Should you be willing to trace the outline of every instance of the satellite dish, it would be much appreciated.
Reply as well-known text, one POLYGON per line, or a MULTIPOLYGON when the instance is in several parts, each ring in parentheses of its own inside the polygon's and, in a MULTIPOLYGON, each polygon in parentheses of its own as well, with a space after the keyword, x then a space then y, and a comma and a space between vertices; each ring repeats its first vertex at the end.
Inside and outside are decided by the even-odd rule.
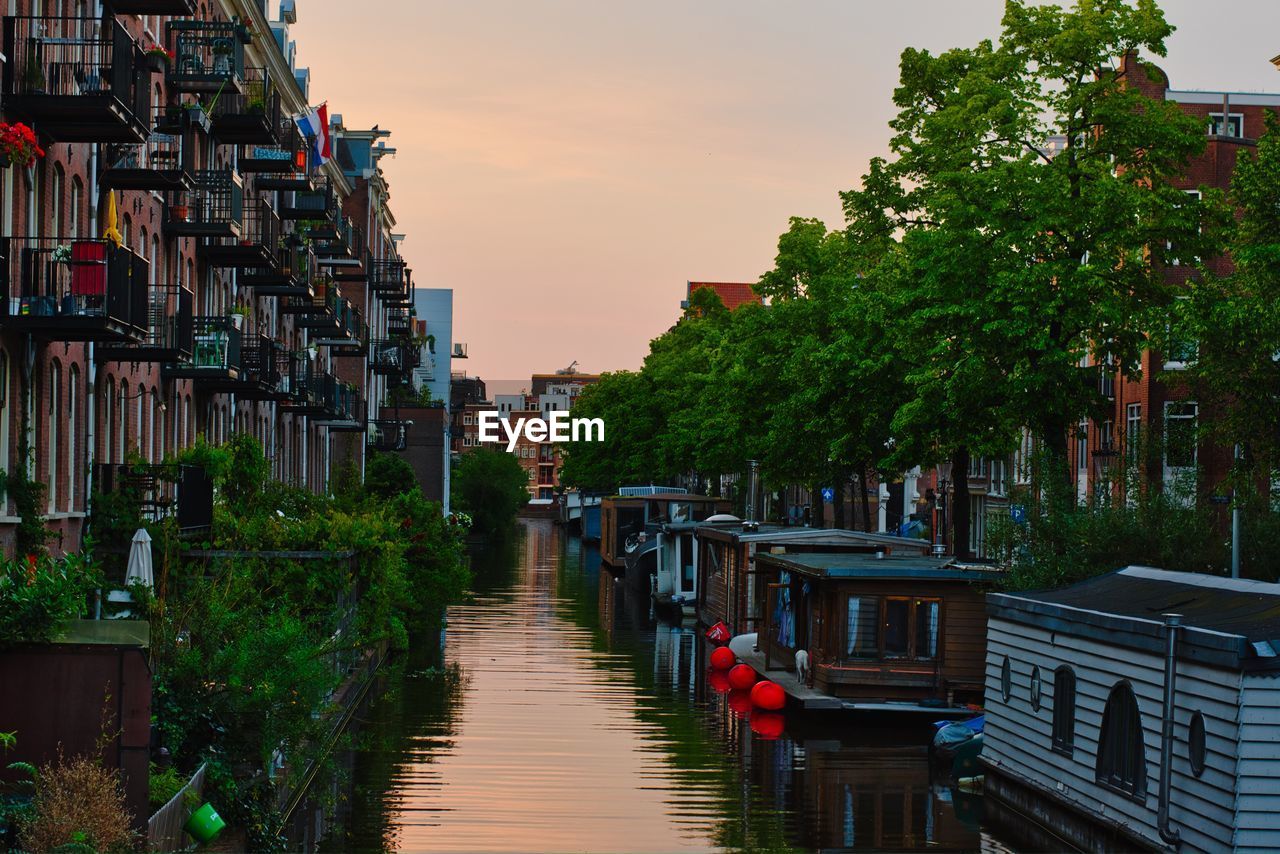
POLYGON ((708 523, 737 523, 742 521, 739 517, 726 513, 721 513, 719 514, 715 514, 709 517, 704 521, 708 523))

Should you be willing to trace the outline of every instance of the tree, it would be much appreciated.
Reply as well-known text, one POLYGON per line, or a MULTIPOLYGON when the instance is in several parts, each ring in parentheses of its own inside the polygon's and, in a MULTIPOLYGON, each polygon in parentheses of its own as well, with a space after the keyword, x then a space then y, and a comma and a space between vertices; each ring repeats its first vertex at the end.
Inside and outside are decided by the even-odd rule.
POLYGON ((385 452, 375 452, 366 458, 364 486, 367 496, 377 499, 389 499, 407 492, 421 491, 421 487, 412 466, 403 458, 393 453, 385 452))
POLYGON ((908 49, 903 55, 892 146, 894 162, 874 161, 861 189, 845 197, 874 238, 887 229, 901 229, 907 260, 900 283, 902 330, 894 337, 911 343, 916 356, 906 377, 911 397, 894 421, 895 437, 918 458, 954 458, 1010 449, 1020 426, 1034 430, 1065 480, 1065 447, 1071 427, 1101 404, 1095 388, 1082 381, 1082 359, 1111 360, 1130 376, 1136 371, 1152 317, 1166 311, 1174 298, 1160 267, 1175 254, 1207 254, 1206 238, 1199 233, 1204 207, 1169 183, 1204 145, 1203 121, 1142 93, 1152 71, 1135 57, 1139 48, 1160 56, 1172 28, 1152 0, 1081 0, 1068 10, 1008 0, 1000 41, 940 54, 908 49))
POLYGON ((473 521, 473 528, 480 533, 496 534, 508 529, 513 522, 518 511, 529 499, 527 474, 513 455, 504 451, 481 447, 464 454, 452 476, 453 500, 458 509, 469 514, 473 521))

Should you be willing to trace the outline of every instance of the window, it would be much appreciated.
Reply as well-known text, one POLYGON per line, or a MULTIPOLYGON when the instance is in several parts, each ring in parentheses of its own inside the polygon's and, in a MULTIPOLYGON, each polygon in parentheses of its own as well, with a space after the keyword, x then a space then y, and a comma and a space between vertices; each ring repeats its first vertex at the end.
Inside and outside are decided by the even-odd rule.
POLYGON ((1012 683, 1011 662, 1008 656, 1005 655, 1001 666, 1000 683, 1001 694, 1003 701, 1007 703, 1010 700, 1012 692, 1012 683))
POLYGON ((849 596, 847 604, 846 644, 846 658, 859 659, 874 659, 879 657, 877 630, 880 602, 878 597, 870 596, 849 596))
POLYGON ((1188 729, 1188 757, 1192 772, 1197 777, 1201 777, 1205 769, 1206 751, 1206 735, 1204 719, 1200 711, 1193 712, 1188 729))
POLYGON ((472 426, 474 423, 474 417, 470 414, 464 414, 463 418, 463 422, 464 426, 472 426))
POLYGON ((67 425, 67 466, 68 472, 67 507, 68 511, 75 511, 75 507, 77 480, 82 470, 77 459, 78 423, 78 408, 80 403, 79 376, 78 366, 72 365, 69 370, 67 393, 68 414, 67 425))
MULTIPOLYGON (((1168 250, 1168 264, 1174 267, 1181 266, 1184 260, 1181 256, 1172 242, 1167 242, 1166 246, 1168 250)), ((1195 200, 1190 204, 1197 205, 1201 199, 1201 194, 1199 190, 1183 190, 1187 197, 1195 200)), ((1198 263, 1199 259, 1195 257, 1184 259, 1193 264, 1198 263)))
POLYGON ((1038 712, 1041 708, 1042 702, 1042 685, 1040 669, 1037 665, 1032 668, 1029 687, 1029 696, 1031 705, 1034 711, 1038 712))
POLYGON ((1195 467, 1197 458, 1196 435, 1198 408, 1195 402, 1170 402, 1165 404, 1165 469, 1181 469, 1195 467))
POLYGON ((1122 680, 1112 688, 1104 712, 1096 765, 1096 782, 1138 798, 1145 797, 1146 785, 1145 742, 1140 712, 1132 687, 1127 680, 1122 680))
POLYGON ((1243 137, 1244 119, 1243 114, 1234 112, 1229 113, 1227 120, 1224 126, 1223 112, 1209 113, 1208 134, 1212 136, 1223 136, 1237 138, 1243 137))
POLYGON ((79 175, 72 178, 71 186, 70 203, 68 222, 68 236, 72 238, 78 237, 80 233, 80 219, 82 214, 84 189, 79 175))
POLYGON ((1111 420, 1106 420, 1101 423, 1099 431, 1099 450, 1105 452, 1110 452, 1114 450, 1114 422, 1111 420))
POLYGON ((1077 463, 1077 470, 1082 473, 1087 470, 1088 452, 1088 421, 1082 421, 1078 426, 1076 447, 1077 463))
POLYGON ((55 164, 52 177, 50 190, 51 200, 50 208, 51 236, 59 239, 63 236, 64 220, 64 171, 61 164, 55 164))
POLYGON ((1003 496, 1007 494, 1008 462, 1004 459, 993 459, 990 463, 990 476, 989 493, 998 496, 1003 496))
POLYGON ((1131 462, 1136 461, 1137 454, 1140 440, 1142 424, 1142 405, 1135 403, 1126 405, 1125 444, 1126 458, 1131 462))
POLYGON ((1074 742, 1076 692, 1074 672, 1071 667, 1064 665, 1055 670, 1053 696, 1052 749, 1069 756, 1073 753, 1074 742))
POLYGON ((60 449, 58 431, 59 422, 62 417, 60 380, 61 376, 61 364, 56 360, 52 363, 49 375, 48 400, 48 407, 45 427, 47 443, 47 456, 46 461, 48 510, 55 513, 58 509, 59 463, 58 457, 60 449))
POLYGON ((880 646, 884 658, 906 658, 924 660, 937 658, 938 653, 939 620, 940 601, 935 599, 921 599, 910 597, 886 597, 883 601, 883 613, 880 646))

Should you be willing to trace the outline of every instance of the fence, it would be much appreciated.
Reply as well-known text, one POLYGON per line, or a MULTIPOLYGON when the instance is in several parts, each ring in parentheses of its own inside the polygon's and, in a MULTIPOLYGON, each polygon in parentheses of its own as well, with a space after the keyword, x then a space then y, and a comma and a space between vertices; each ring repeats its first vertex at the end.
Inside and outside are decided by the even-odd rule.
POLYGON ((152 815, 148 822, 148 850, 155 852, 170 852, 185 851, 194 845, 183 829, 191 811, 187 804, 189 793, 193 793, 198 800, 202 794, 206 766, 202 765, 182 789, 162 807, 152 815))

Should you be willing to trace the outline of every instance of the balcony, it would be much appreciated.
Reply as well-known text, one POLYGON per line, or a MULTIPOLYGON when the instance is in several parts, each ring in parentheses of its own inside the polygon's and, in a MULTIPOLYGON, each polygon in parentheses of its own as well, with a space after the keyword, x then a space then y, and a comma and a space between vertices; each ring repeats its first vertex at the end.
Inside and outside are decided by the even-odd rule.
POLYGON ((210 266, 240 269, 258 269, 274 267, 278 262, 281 224, 278 216, 265 198, 256 197, 243 204, 239 238, 222 238, 203 245, 200 250, 210 266))
POLYGON ((310 361, 295 359, 290 364, 288 377, 285 384, 288 394, 280 403, 280 409, 300 417, 322 415, 325 411, 323 400, 324 374, 316 374, 310 361))
POLYGON ((361 313, 350 300, 339 295, 334 305, 331 324, 319 324, 315 327, 316 331, 315 341, 320 345, 349 347, 358 342, 367 341, 367 326, 363 321, 361 313))
POLYGON ((242 373, 239 382, 234 390, 239 398, 255 400, 285 400, 289 395, 288 378, 292 356, 281 343, 265 335, 254 335, 247 340, 242 350, 242 373))
POLYGON ((94 484, 99 492, 106 494, 127 494, 137 502, 145 517, 154 522, 174 514, 180 531, 189 532, 208 528, 212 525, 213 502, 213 483, 203 467, 191 465, 106 464, 100 463, 95 466, 94 484))
POLYGON ((152 286, 148 290, 147 328, 145 337, 136 343, 104 345, 98 352, 102 361, 161 363, 181 362, 192 358, 194 339, 193 295, 191 291, 176 285, 152 286))
POLYGON ((8 17, 4 19, 4 49, 3 82, 4 109, 9 120, 22 120, 38 129, 43 136, 58 142, 143 143, 151 131, 151 82, 142 51, 121 24, 112 18, 104 23, 97 18, 8 17))
POLYGON ((341 265, 332 266, 331 271, 334 279, 341 282, 367 282, 370 278, 370 273, 373 267, 373 260, 372 255, 366 247, 360 251, 354 260, 341 265))
POLYGON ((365 429, 365 415, 358 389, 352 384, 341 380, 332 374, 327 373, 323 375, 321 386, 321 412, 313 417, 313 423, 338 431, 360 431, 365 429))
POLYGON ((281 117, 278 122, 275 137, 271 142, 242 146, 238 162, 240 172, 259 174, 258 188, 264 190, 308 190, 313 188, 310 179, 307 175, 308 159, 306 140, 291 117, 281 117), (262 183, 268 179, 273 182, 269 185, 262 183))
POLYGON ((4 329, 58 341, 140 342, 147 336, 149 263, 133 252, 104 240, 41 238, 0 238, 0 271, 6 296, 0 309, 0 321, 4 329))
POLYGON ((274 263, 244 270, 239 277, 241 286, 253 289, 256 296, 295 297, 310 300, 313 294, 313 281, 321 276, 314 256, 309 247, 292 240, 290 236, 285 236, 275 254, 274 263))
POLYGON ((281 125, 281 98, 266 68, 247 68, 244 73, 243 91, 239 93, 224 93, 216 99, 212 111, 212 134, 221 144, 253 144, 270 146, 278 144, 281 125))
POLYGON ((363 233, 351 218, 344 215, 340 216, 335 228, 335 237, 323 237, 316 241, 315 250, 317 255, 326 259, 328 264, 341 264, 345 261, 359 263, 365 248, 363 233))
POLYGON ((336 286, 324 276, 317 276, 311 281, 311 296, 290 296, 282 300, 279 305, 279 311, 283 314, 296 315, 295 324, 302 328, 315 328, 330 325, 337 312, 339 296, 336 286))
POLYGON ((155 15, 175 17, 194 17, 197 13, 197 8, 195 0, 110 0, 106 5, 109 9, 109 14, 148 15, 155 15))
POLYGON ((406 420, 385 419, 369 420, 368 435, 368 447, 373 450, 381 452, 397 452, 405 450, 407 446, 407 435, 414 422, 406 420))
POLYGON ((229 391, 240 378, 242 333, 230 316, 200 316, 193 319, 193 348, 191 361, 164 366, 163 375, 167 378, 192 379, 202 391, 229 391))
POLYGON ((240 239, 244 217, 244 195, 242 182, 238 174, 231 170, 207 170, 194 173, 194 189, 184 193, 176 194, 166 207, 164 226, 166 233, 172 236, 179 236, 240 239))
POLYGON ((407 337, 411 334, 410 309, 405 306, 396 306, 387 308, 386 317, 386 331, 389 336, 407 337))
POLYGON ((175 20, 167 23, 167 31, 174 57, 167 74, 168 89, 175 92, 208 93, 220 98, 232 94, 242 94, 244 85, 244 46, 249 42, 249 35, 242 25, 230 22, 194 20, 175 20))
POLYGON ((404 339, 377 339, 370 342, 370 350, 369 367, 376 374, 387 376, 399 376, 409 370, 409 346, 404 339))
MULTIPOLYGON (((309 230, 322 229, 326 233, 333 233, 332 222, 340 215, 336 196, 328 184, 324 183, 317 188, 296 191, 286 194, 279 207, 281 219, 309 221, 309 230)), ((324 235, 310 234, 313 239, 324 235)))
POLYGON ((399 295, 406 291, 407 285, 405 273, 405 262, 399 259, 378 259, 372 261, 368 277, 370 290, 381 299, 385 299, 399 295))
POLYGON ((104 148, 103 169, 100 179, 104 188, 116 190, 173 191, 188 191, 194 184, 194 158, 196 144, 191 126, 184 121, 175 132, 162 132, 159 128, 165 125, 162 110, 157 113, 156 130, 142 143, 111 143, 104 148))

